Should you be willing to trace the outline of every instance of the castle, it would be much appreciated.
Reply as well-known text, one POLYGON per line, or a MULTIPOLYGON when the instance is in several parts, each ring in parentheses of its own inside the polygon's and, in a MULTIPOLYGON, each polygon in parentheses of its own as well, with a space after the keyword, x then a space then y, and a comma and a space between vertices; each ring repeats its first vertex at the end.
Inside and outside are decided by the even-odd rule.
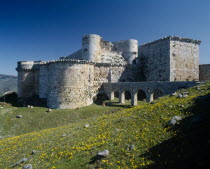
MULTIPOLYGON (((146 93, 147 101, 151 101, 156 87, 162 90, 162 94, 168 94, 179 88, 193 86, 199 79, 199 46, 202 41, 173 36, 169 36, 155 41, 138 46, 138 41, 134 39, 125 40, 116 42, 111 42, 103 40, 99 35, 90 34, 82 37, 82 48, 69 56, 59 58, 59 60, 43 61, 20 61, 17 66, 18 76, 18 97, 24 99, 36 96, 41 99, 46 100, 48 107, 58 109, 74 108, 86 106, 93 103, 93 98, 98 94, 105 93, 113 100, 114 94, 118 89, 121 104, 124 102, 125 94, 125 90, 129 90, 131 94, 132 105, 136 105, 137 93, 140 87, 146 93)), ((200 65, 200 69, 204 72, 209 69, 209 65, 205 66, 200 65)), ((207 75, 203 80, 210 77, 207 75)))

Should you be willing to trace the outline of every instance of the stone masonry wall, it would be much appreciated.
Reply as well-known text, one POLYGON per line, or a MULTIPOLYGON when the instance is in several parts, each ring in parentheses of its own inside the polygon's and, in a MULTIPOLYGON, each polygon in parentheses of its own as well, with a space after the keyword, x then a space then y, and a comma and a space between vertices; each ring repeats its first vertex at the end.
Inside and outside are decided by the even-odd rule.
POLYGON ((139 46, 139 58, 141 66, 141 70, 144 82, 145 81, 170 81, 170 49, 169 40, 167 39, 163 40, 162 40, 155 42, 157 43, 151 43, 139 46))
POLYGON ((24 98, 29 97, 36 96, 34 95, 39 95, 39 61, 20 61, 22 62, 18 62, 18 65, 16 70, 18 71, 18 97, 24 98))
POLYGON ((135 66, 133 67, 129 65, 119 65, 101 64, 96 64, 94 67, 94 86, 93 88, 94 96, 98 94, 99 93, 104 93, 102 85, 105 83, 110 82, 110 83, 121 82, 132 82, 139 81, 139 69, 136 67, 135 66))
POLYGON ((20 70, 18 73, 18 97, 26 98, 27 97, 31 97, 39 94, 39 72, 36 70, 20 70))
POLYGON ((94 66, 90 64, 78 63, 77 64, 69 62, 57 62, 53 63, 50 63, 48 66, 49 79, 48 83, 48 92, 47 103, 49 107, 53 108, 64 109, 69 108, 73 109, 74 108, 86 106, 92 104, 92 100, 93 96, 92 97, 93 76, 94 66))
POLYGON ((199 80, 202 81, 206 81, 210 80, 210 64, 201 64, 203 65, 199 65, 199 80))
POLYGON ((48 66, 45 64, 40 64, 39 71, 39 98, 43 99, 44 98, 46 99, 48 96, 49 83, 48 66))
POLYGON ((177 40, 171 40, 170 43, 170 81, 198 81, 199 79, 199 44, 189 42, 185 42, 177 40))

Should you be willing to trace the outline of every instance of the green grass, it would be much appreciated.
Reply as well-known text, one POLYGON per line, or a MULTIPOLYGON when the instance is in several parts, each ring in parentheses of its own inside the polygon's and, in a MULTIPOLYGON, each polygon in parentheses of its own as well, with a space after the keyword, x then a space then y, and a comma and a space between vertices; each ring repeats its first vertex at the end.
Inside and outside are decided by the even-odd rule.
MULTIPOLYGON (((86 110, 87 116, 81 118, 85 113, 77 113, 78 110, 72 110, 72 115, 67 118, 65 118, 70 110, 65 110, 64 115, 58 116, 57 114, 64 112, 60 110, 56 110, 45 115, 44 108, 34 108, 27 114, 28 108, 25 108, 25 112, 22 119, 14 119, 18 121, 26 118, 33 117, 33 113, 38 113, 37 121, 32 128, 36 128, 33 132, 0 140, 0 168, 7 168, 25 156, 30 160, 16 167, 29 163, 36 169, 57 168, 61 169, 98 168, 125 168, 172 169, 205 168, 208 164, 208 157, 210 138, 210 128, 209 124, 210 102, 209 98, 210 92, 210 83, 200 85, 202 90, 198 90, 194 87, 183 91, 189 91, 189 97, 185 98, 181 98, 166 96, 154 102, 154 104, 146 104, 117 111, 113 111, 117 106, 112 107, 104 113, 100 112, 101 108, 95 111, 90 107, 90 112, 86 110), (184 119, 180 123, 172 127, 166 126, 168 122, 174 115, 179 115, 184 119), (60 121, 56 128, 50 128, 43 130, 37 126, 39 120, 42 121, 40 124, 54 123, 60 121), (96 159, 96 152, 109 149, 110 155, 102 159, 96 159), (132 150, 127 149, 129 145, 134 145, 136 149, 132 150), (33 150, 37 150, 37 154, 29 155, 33 150), (84 124, 89 124, 89 128, 84 128, 84 124), (71 117, 75 119, 70 123, 71 117), (79 120, 75 120, 77 115, 79 120), (61 136, 66 133, 65 137, 61 136)), ((9 111, 12 118, 22 110, 17 108, 7 107, 14 110, 9 111)), ((33 118, 27 122, 30 123, 34 120, 33 118)))
MULTIPOLYGON (((112 103, 111 106, 106 106, 104 107, 100 105, 93 104, 90 106, 88 106, 78 109, 54 110, 50 112, 47 112, 48 108, 38 107, 31 108, 23 107, 4 106, 4 108, 0 110, 0 136, 5 137, 9 137, 23 134, 44 129, 57 127, 76 122, 78 122, 84 119, 90 118, 94 121, 94 118, 98 116, 116 112, 122 109, 129 107, 128 105, 120 105, 117 103, 112 103), (21 115, 24 117, 20 118, 16 118, 16 115, 21 115)), ((109 103, 109 101, 105 102, 109 103)))

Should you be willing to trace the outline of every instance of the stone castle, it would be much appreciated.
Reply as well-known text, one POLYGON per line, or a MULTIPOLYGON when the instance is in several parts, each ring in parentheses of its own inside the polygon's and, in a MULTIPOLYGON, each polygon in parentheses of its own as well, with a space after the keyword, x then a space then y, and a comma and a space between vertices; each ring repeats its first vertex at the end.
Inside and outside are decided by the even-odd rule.
MULTIPOLYGON (((173 36, 169 36, 155 41, 138 46, 138 41, 134 39, 125 40, 116 42, 111 42, 103 40, 99 35, 89 34, 82 37, 82 48, 69 56, 63 57, 57 60, 45 61, 20 61, 17 66, 18 76, 18 97, 24 99, 36 96, 41 99, 46 101, 48 107, 57 109, 76 108, 86 106, 92 104, 94 98, 99 94, 106 94, 110 99, 114 99, 114 93, 118 92, 120 102, 124 104, 125 96, 125 91, 129 91, 131 96, 131 101, 132 105, 136 105, 139 91, 143 91, 146 101, 152 101, 155 96, 155 91, 159 90, 159 94, 163 95, 171 93, 178 89, 196 85, 196 81, 199 81, 199 46, 202 41, 173 36)), ((209 79, 209 72, 205 75, 210 65, 200 65, 200 70, 202 70, 201 80, 205 80, 209 79)))

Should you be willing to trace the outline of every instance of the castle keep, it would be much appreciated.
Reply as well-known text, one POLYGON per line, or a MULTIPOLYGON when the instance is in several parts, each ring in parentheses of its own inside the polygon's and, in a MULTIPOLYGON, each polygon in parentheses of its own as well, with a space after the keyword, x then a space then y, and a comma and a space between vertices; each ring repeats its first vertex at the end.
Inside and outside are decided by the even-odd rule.
POLYGON ((185 87, 189 87, 195 85, 195 81, 199 81, 199 49, 200 41, 191 39, 171 36, 167 37, 145 44, 138 46, 138 41, 133 39, 115 42, 104 41, 99 35, 92 34, 83 36, 82 41, 82 48, 69 56, 63 57, 57 60, 45 61, 20 61, 17 66, 18 76, 18 97, 24 99, 36 96, 47 101, 47 106, 51 108, 56 108, 61 109, 83 107, 93 103, 93 98, 98 94, 106 93, 112 100, 114 96, 114 91, 118 91, 120 95, 120 102, 123 102, 125 89, 131 92, 132 98, 132 105, 136 105, 136 95, 140 87, 145 93, 148 101, 152 101, 155 88, 159 88, 163 94, 167 94, 173 92, 173 90, 185 87))

